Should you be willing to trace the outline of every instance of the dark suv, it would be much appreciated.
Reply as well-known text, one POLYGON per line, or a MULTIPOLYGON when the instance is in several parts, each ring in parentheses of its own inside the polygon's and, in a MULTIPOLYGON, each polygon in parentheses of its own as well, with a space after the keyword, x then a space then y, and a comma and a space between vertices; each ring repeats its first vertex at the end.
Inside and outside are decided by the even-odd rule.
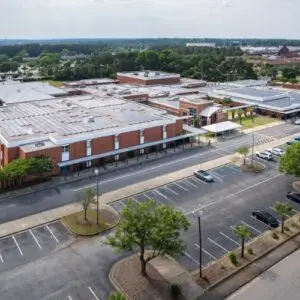
POLYGON ((289 192, 289 194, 288 192, 286 198, 287 196, 287 200, 288 199, 299 204, 300 204, 300 194, 298 193, 289 192))
POLYGON ((268 212, 264 211, 254 211, 253 213, 252 211, 252 216, 258 220, 268 225, 273 228, 275 228, 279 226, 279 222, 278 221, 273 215, 268 212))

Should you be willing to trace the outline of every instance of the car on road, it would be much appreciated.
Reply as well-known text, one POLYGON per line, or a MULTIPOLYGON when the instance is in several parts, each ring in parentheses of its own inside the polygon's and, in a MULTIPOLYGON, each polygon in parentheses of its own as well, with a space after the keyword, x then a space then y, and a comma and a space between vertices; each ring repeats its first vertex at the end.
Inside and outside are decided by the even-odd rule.
POLYGON ((256 156, 263 159, 269 160, 269 161, 273 159, 273 157, 272 153, 271 153, 267 151, 263 151, 261 152, 256 152, 256 156))
POLYGON ((200 179, 206 182, 212 182, 214 181, 213 176, 206 171, 202 170, 195 170, 194 173, 195 176, 200 179))
POLYGON ((283 156, 285 153, 285 151, 279 148, 270 148, 266 150, 268 152, 274 155, 279 156, 283 156))
POLYGON ((288 192, 286 198, 287 196, 287 200, 288 199, 299 204, 300 204, 300 193, 288 192))
POLYGON ((279 223, 277 219, 270 213, 266 211, 262 211, 259 210, 252 212, 252 216, 258 220, 273 228, 275 228, 279 226, 279 223))

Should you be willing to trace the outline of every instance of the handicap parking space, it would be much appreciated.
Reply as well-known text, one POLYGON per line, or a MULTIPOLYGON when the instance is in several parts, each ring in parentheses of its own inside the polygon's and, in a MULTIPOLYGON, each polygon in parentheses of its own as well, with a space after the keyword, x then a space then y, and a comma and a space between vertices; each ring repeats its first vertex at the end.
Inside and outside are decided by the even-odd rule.
POLYGON ((47 254, 52 251, 57 247, 61 245, 73 236, 64 226, 60 221, 55 221, 55 222, 31 229, 12 235, 0 239, 0 271, 5 271, 37 259, 47 254))

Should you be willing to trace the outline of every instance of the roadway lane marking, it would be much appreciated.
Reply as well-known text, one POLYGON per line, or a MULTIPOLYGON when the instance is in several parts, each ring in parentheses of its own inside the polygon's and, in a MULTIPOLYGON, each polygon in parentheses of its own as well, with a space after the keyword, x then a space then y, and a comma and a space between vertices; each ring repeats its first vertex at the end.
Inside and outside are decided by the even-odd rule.
MULTIPOLYGON (((169 162, 162 164, 146 169, 139 171, 134 172, 129 174, 121 175, 117 177, 115 177, 99 182, 99 184, 103 184, 119 180, 120 179, 127 178, 136 175, 149 172, 150 171, 162 168, 167 166, 176 164, 184 161, 203 156, 213 154, 211 153, 216 153, 216 154, 223 149, 231 148, 242 144, 245 144, 245 141, 242 141, 220 149, 209 150, 202 153, 200 153, 186 157, 177 160, 173 160, 169 162)), ((96 184, 91 184, 80 188, 74 189, 74 191, 78 191, 91 187, 96 186, 96 184)), ((212 159, 208 159, 208 161, 210 160, 212 159)), ((234 154, 234 152, 231 153, 234 154)), ((199 162, 202 163, 204 162, 199 162)))
POLYGON ((166 185, 165 187, 162 187, 175 195, 180 195, 178 193, 174 191, 170 188, 169 189, 166 185))
POLYGON ((189 182, 188 179, 183 179, 182 182, 187 184, 187 185, 191 186, 195 188, 197 188, 197 186, 193 183, 189 182))
POLYGON ((178 184, 178 182, 174 182, 172 183, 185 191, 188 192, 188 188, 187 190, 186 188, 181 186, 181 185, 178 184))
POLYGON ((186 252, 184 252, 182 253, 186 256, 194 263, 198 266, 199 266, 199 262, 196 261, 191 255, 186 252))
POLYGON ((222 232, 219 232, 219 234, 220 234, 224 237, 228 239, 237 245, 240 246, 240 243, 239 243, 233 239, 222 232))
POLYGON ((91 287, 90 286, 88 287, 91 293, 94 297, 96 300, 100 300, 95 293, 91 287))
POLYGON ((251 228, 255 231, 260 234, 262 232, 260 231, 254 227, 243 221, 240 221, 245 225, 246 225, 251 228))
POLYGON ((40 249, 42 248, 40 244, 37 239, 33 233, 31 229, 29 231, 31 235, 40 249))
POLYGON ((165 200, 169 200, 169 198, 158 190, 159 189, 156 189, 152 191, 165 199, 165 200))
POLYGON ((229 252, 229 250, 224 247, 223 246, 219 244, 215 241, 210 238, 208 238, 209 241, 217 246, 226 252, 229 252))
MULTIPOLYGON (((214 255, 211 254, 206 250, 202 247, 202 251, 206 254, 211 258, 214 260, 218 260, 217 259, 214 255)), ((200 249, 200 246, 197 244, 195 244, 196 248, 200 249)))
POLYGON ((50 233, 57 243, 59 243, 59 241, 53 232, 48 225, 47 223, 46 226, 45 226, 50 233))
POLYGON ((4 263, 2 255, 0 253, 0 259, 2 263, 4 263))
MULTIPOLYGON (((211 206, 226 199, 234 197, 244 192, 252 189, 260 185, 270 181, 276 178, 283 176, 283 174, 278 174, 276 175, 271 177, 265 180, 259 182, 250 186, 239 191, 224 197, 221 197, 223 198, 211 202, 198 208, 197 210, 201 210, 211 206)), ((186 213, 186 214, 190 214, 194 212, 196 210, 194 209, 191 211, 186 213)))
POLYGON ((23 253, 14 235, 12 235, 12 239, 13 239, 21 255, 23 256, 23 253))

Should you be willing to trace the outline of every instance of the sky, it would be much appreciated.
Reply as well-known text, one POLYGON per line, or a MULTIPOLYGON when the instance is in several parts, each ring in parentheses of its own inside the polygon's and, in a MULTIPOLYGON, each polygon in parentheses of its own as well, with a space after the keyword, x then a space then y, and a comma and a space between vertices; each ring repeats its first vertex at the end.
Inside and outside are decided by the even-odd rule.
POLYGON ((165 37, 196 37, 201 38, 206 37, 229 38, 287 38, 296 39, 300 38, 300 24, 298 20, 300 9, 300 0, 168 0, 0 0, 0 39, 31 38, 45 39, 50 38, 131 38, 146 37, 150 38, 165 37))

